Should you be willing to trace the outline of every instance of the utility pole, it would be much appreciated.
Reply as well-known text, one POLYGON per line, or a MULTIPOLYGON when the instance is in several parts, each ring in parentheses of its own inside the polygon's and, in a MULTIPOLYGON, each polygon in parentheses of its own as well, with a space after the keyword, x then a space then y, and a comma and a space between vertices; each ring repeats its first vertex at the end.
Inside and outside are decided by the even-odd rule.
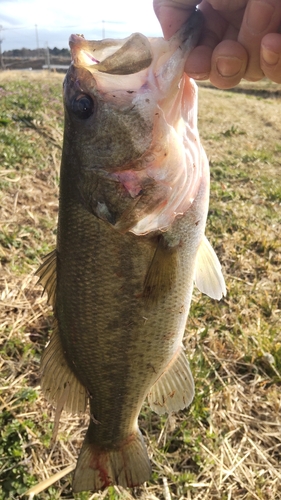
POLYGON ((36 23, 35 25, 35 29, 36 39, 37 55, 39 58, 39 45, 38 32, 38 28, 36 23))
POLYGON ((2 29, 3 28, 1 24, 0 27, 0 70, 4 70, 5 69, 2 53, 2 43, 4 39, 1 35, 2 29))
POLYGON ((50 55, 49 51, 48 42, 46 42, 46 65, 48 66, 49 72, 50 70, 50 55))

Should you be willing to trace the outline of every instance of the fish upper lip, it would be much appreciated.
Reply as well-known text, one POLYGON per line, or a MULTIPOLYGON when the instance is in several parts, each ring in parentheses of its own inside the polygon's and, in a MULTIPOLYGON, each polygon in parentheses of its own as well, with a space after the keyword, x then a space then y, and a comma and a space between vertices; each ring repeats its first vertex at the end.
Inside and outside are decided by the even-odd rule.
POLYGON ((69 42, 70 46, 73 44, 77 44, 77 42, 80 46, 83 42, 86 43, 87 43, 83 35, 77 34, 71 34, 69 38, 69 42))
POLYGON ((86 62, 86 58, 88 58, 90 63, 93 64, 97 64, 101 62, 93 56, 86 48, 88 43, 85 39, 83 35, 76 34, 72 34, 69 39, 69 44, 71 49, 72 55, 72 62, 77 63, 82 54, 83 61, 81 61, 82 65, 87 64, 86 62), (82 47, 84 46, 85 48, 82 47))

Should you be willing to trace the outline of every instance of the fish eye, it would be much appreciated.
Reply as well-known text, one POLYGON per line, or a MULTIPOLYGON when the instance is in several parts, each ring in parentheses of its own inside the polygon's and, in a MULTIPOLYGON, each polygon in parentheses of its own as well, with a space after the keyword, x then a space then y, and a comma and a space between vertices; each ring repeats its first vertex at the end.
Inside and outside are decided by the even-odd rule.
POLYGON ((94 104, 92 98, 88 95, 84 94, 80 94, 80 95, 75 97, 72 101, 72 102, 71 106, 72 110, 77 117, 81 119, 86 119, 90 117, 93 113, 94 111, 94 104))

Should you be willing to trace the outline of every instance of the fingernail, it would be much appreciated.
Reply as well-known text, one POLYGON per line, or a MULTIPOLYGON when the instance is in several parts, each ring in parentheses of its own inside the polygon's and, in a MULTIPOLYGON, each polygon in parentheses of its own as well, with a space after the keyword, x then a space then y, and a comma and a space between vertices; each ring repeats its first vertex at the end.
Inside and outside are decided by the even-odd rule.
POLYGON ((265 48, 262 48, 262 57, 267 65, 274 65, 278 63, 279 58, 279 54, 269 50, 265 48))
POLYGON ((264 32, 267 28, 271 21, 274 11, 274 7, 267 2, 265 2, 262 0, 251 1, 246 13, 246 19, 247 25, 252 34, 258 35, 264 32))
POLYGON ((195 73, 189 72, 187 73, 189 77, 195 80, 199 80, 199 81, 203 80, 207 80, 209 77, 210 76, 209 73, 195 73))
POLYGON ((242 61, 239 59, 235 57, 229 58, 231 57, 218 57, 216 63, 216 67, 219 74, 223 77, 233 77, 239 74, 241 70, 242 66, 242 61))

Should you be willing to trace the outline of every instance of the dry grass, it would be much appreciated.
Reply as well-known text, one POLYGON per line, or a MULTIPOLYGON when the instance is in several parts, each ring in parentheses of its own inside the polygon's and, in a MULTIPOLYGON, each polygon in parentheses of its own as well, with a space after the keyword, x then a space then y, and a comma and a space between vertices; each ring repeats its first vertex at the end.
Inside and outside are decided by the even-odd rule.
MULTIPOLYGON (((280 315, 281 225, 281 114, 280 87, 262 82, 260 88, 257 84, 245 85, 252 94, 217 91, 203 86, 200 90, 199 126, 204 145, 210 159, 212 178, 210 214, 207 232, 217 251, 223 265, 229 294, 223 302, 216 303, 196 291, 187 329, 186 344, 196 383, 196 398, 190 410, 162 419, 145 407, 140 416, 140 424, 145 435, 153 466, 153 478, 147 485, 131 491, 113 487, 102 493, 74 495, 76 499, 184 499, 261 500, 281 499, 281 322, 280 315), (253 91, 266 88, 269 94, 265 97, 256 96, 253 91)), ((63 414, 60 422, 57 443, 51 441, 54 413, 41 395, 39 387, 39 368, 40 356, 51 329, 51 313, 33 275, 41 259, 55 244, 55 232, 58 202, 58 176, 62 136, 62 113, 59 94, 62 77, 54 74, 47 77, 29 72, 9 72, 1 74, 1 98, 5 98, 7 124, 0 127, 1 237, 1 309, 0 314, 1 370, 0 405, 1 409, 0 468, 0 499, 17 498, 32 485, 51 476, 75 463, 87 425, 88 417, 80 418, 63 414), (21 95, 25 95, 20 111, 15 104, 21 95), (38 105, 36 94, 41 96, 38 105)), ((73 499, 69 475, 35 496, 41 499, 73 499)))
POLYGON ((39 71, 17 70, 8 70, 1 73, 1 83, 12 82, 16 80, 31 82, 37 82, 42 83, 42 81, 53 84, 57 82, 60 84, 63 81, 64 75, 55 71, 50 72, 43 70, 39 71))

